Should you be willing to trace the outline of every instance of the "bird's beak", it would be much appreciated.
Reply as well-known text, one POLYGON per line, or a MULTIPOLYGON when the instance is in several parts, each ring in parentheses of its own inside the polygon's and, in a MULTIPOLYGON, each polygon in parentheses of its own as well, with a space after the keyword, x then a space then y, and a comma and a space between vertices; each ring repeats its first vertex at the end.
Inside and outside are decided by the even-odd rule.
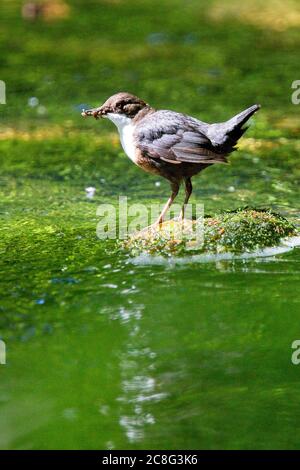
POLYGON ((82 116, 85 117, 92 116, 96 119, 100 119, 99 118, 104 116, 105 114, 105 109, 101 106, 99 107, 86 110, 83 109, 81 113, 82 116))

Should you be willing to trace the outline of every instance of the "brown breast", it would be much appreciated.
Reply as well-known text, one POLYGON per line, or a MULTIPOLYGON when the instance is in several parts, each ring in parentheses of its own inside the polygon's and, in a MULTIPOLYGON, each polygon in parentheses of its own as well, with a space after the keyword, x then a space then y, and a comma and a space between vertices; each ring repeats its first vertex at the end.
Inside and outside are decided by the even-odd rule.
POLYGON ((140 168, 149 173, 162 175, 160 170, 152 159, 142 154, 142 152, 137 147, 136 151, 136 155, 135 162, 140 168))

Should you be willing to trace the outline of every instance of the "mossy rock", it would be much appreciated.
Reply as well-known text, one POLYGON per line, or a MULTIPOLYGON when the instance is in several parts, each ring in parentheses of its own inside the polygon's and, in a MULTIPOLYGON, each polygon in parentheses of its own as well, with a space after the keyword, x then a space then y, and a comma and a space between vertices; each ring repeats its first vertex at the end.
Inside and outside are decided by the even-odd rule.
POLYGON ((166 221, 159 227, 150 227, 134 234, 120 245, 134 256, 143 253, 156 254, 167 256, 173 255, 178 256, 207 253, 212 254, 228 253, 239 254, 246 252, 254 252, 265 248, 278 246, 283 238, 297 236, 296 227, 284 217, 270 210, 246 208, 224 213, 214 216, 205 217, 202 222, 190 220, 181 221, 177 220, 166 221))

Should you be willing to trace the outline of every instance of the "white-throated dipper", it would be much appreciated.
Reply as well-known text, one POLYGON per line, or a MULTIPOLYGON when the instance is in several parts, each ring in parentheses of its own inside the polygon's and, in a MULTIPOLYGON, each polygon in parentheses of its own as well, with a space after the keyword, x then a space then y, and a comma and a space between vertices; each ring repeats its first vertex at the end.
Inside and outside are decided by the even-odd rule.
POLYGON ((185 182, 185 198, 180 217, 184 218, 184 209, 192 192, 191 177, 214 163, 226 163, 228 155, 236 149, 236 144, 248 127, 242 127, 254 113, 261 107, 257 104, 253 105, 225 122, 209 124, 184 114, 168 110, 156 110, 139 98, 126 92, 121 92, 112 96, 100 107, 82 111, 82 116, 105 117, 109 119, 117 126, 124 151, 133 162, 147 172, 159 175, 170 181, 172 193, 158 218, 157 223, 162 223, 164 217, 178 193, 181 182, 185 182))

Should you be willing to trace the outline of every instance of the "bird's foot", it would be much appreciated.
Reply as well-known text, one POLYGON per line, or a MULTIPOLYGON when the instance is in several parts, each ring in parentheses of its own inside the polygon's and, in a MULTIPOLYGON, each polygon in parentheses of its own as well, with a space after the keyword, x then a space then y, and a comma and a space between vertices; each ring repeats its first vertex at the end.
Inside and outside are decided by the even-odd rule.
POLYGON ((145 227, 138 232, 138 234, 140 234, 152 232, 156 232, 162 230, 164 222, 160 217, 158 220, 157 220, 153 223, 148 226, 145 227))
POLYGON ((185 223, 187 221, 188 221, 183 214, 181 214, 178 216, 173 218, 172 220, 176 222, 185 223))
POLYGON ((140 231, 140 233, 152 231, 156 231, 161 229, 162 227, 163 222, 159 220, 144 228, 140 231))

